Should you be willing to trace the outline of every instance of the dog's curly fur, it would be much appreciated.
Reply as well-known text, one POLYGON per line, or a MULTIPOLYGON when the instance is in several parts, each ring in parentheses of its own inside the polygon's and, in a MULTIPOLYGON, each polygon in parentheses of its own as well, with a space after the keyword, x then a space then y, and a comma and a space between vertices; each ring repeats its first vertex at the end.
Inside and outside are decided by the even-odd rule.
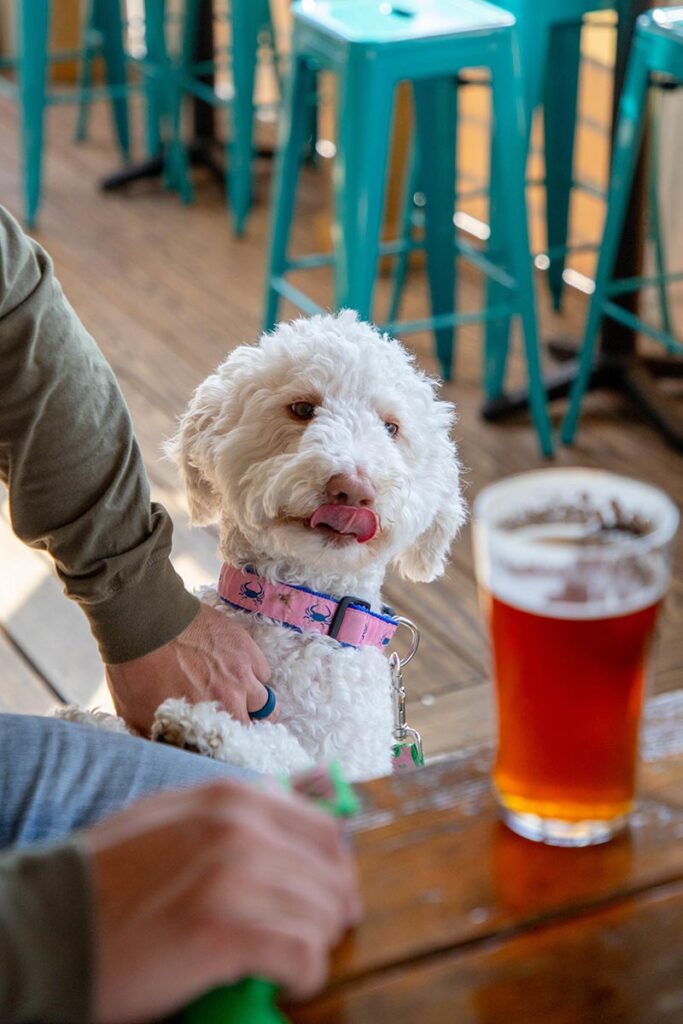
MULTIPOLYGON (((397 341, 380 334, 349 311, 281 324, 255 346, 240 346, 198 387, 167 451, 181 467, 194 524, 219 523, 222 559, 239 567, 252 566, 266 579, 302 585, 334 596, 354 595, 381 609, 381 585, 390 564, 409 580, 428 581, 442 574, 450 544, 464 518, 456 449, 450 435, 454 417, 453 406, 437 399, 435 386, 397 341), (324 502, 328 480, 339 474, 362 474, 374 485, 380 529, 370 542, 339 545, 308 525, 313 512, 324 502), (315 406, 314 418, 303 422, 292 417, 288 407, 303 400, 315 406), (398 434, 390 436, 385 423, 398 423, 398 434)), ((223 605, 214 588, 205 588, 199 595, 245 627, 268 658, 281 712, 280 723, 259 722, 245 727, 212 704, 191 705, 168 699, 158 711, 153 735, 232 763, 281 774, 301 769, 320 759, 338 758, 350 780, 367 779, 391 771, 392 713, 387 659, 377 648, 350 649, 315 633, 298 634, 262 617, 223 605)))

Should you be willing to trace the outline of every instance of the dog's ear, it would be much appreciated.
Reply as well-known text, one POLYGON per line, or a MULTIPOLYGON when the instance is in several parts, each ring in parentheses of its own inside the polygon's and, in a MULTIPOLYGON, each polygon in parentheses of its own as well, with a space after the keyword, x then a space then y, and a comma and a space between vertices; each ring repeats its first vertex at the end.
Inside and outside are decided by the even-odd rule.
POLYGON ((461 494, 459 467, 454 446, 448 441, 446 450, 442 450, 442 457, 434 459, 434 469, 438 471, 439 490, 433 509, 432 519, 413 544, 394 559, 394 566, 403 577, 415 582, 429 582, 443 574, 451 543, 466 519, 466 507, 461 494))
POLYGON ((217 419, 220 415, 224 393, 221 388, 216 386, 216 374, 205 381, 195 390, 187 410, 180 420, 177 432, 164 446, 165 454, 175 462, 180 471, 186 491, 191 524, 199 526, 210 525, 218 520, 220 511, 220 498, 213 485, 211 436, 217 419))

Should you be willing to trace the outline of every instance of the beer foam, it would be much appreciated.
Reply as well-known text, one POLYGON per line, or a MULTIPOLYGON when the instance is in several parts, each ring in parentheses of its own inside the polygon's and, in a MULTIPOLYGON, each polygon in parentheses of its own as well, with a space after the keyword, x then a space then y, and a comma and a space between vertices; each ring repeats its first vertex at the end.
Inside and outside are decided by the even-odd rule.
POLYGON ((636 481, 595 470, 546 470, 509 478, 483 491, 474 506, 474 540, 478 580, 491 594, 511 605, 534 614, 566 619, 591 619, 621 616, 650 606, 662 598, 669 583, 670 545, 678 524, 678 510, 663 492, 636 481))
POLYGON ((651 574, 646 582, 635 573, 630 577, 626 572, 616 579, 612 574, 575 563, 571 568, 571 574, 567 575, 549 570, 542 575, 534 575, 533 571, 516 571, 499 564, 484 585, 496 598, 514 607, 542 616, 560 619, 590 620, 620 617, 649 607, 661 600, 667 590, 669 578, 668 569, 663 564, 651 574))

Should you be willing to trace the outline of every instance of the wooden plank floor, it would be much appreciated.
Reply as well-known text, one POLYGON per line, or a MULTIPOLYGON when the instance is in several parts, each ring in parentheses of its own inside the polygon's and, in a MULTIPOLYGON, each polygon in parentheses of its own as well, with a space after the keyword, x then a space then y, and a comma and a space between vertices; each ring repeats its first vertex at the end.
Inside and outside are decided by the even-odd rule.
MULTIPOLYGON (((256 202, 245 239, 232 238, 220 185, 198 173, 196 203, 188 208, 154 182, 123 194, 101 194, 97 179, 117 165, 106 108, 93 110, 90 142, 77 148, 72 142, 74 111, 60 107, 50 111, 44 203, 36 236, 52 255, 66 295, 113 365, 129 404, 156 497, 167 505, 176 523, 175 562, 190 586, 216 578, 219 561, 213 532, 188 530, 184 502, 173 468, 159 456, 162 441, 169 435, 194 386, 237 344, 257 339, 260 319, 270 164, 265 160, 257 167, 256 202)), ((428 754, 437 754, 487 737, 491 724, 487 655, 476 604, 468 529, 454 546, 452 562, 443 579, 429 586, 389 581, 386 598, 418 623, 422 632, 421 652, 407 674, 411 717, 423 732, 428 754)), ((89 705, 107 703, 102 669, 80 611, 64 599, 45 559, 25 549, 11 536, 6 504, 0 501, 0 708, 41 712, 55 703, 56 696, 89 705)), ((543 466, 528 420, 524 416, 505 425, 488 425, 479 420, 481 331, 470 327, 459 334, 456 380, 444 388, 444 395, 457 403, 459 418, 456 434, 465 469, 464 486, 470 502, 484 485, 509 473, 543 466)), ((680 504, 683 499, 683 461, 618 398, 598 394, 588 399, 577 448, 558 452, 557 464, 602 467, 638 477, 665 488, 680 504)), ((683 552, 679 544, 673 589, 662 621, 656 690, 683 686, 683 552)), ((18 212, 15 111, 7 101, 0 101, 0 202, 18 212)), ((320 221, 329 190, 326 168, 306 171, 294 246, 302 252, 309 243, 310 224, 320 221)), ((539 282, 545 337, 579 335, 586 299, 576 292, 568 295, 563 317, 550 314, 539 282)), ((579 141, 579 159, 591 177, 605 170, 606 141, 587 126, 579 141)), ((464 146, 461 172, 473 181, 481 170, 480 120, 473 90, 470 147, 464 146)), ((573 223, 577 237, 598 233, 601 213, 596 201, 584 196, 575 205, 573 223)), ((465 309, 479 303, 480 283, 476 273, 462 270, 459 295, 465 309)), ((426 310, 424 283, 417 272, 408 283, 405 308, 411 314, 426 310)), ((428 335, 413 335, 406 339, 427 371, 436 370, 428 335)), ((325 302, 330 294, 326 274, 315 272, 306 283, 325 302)), ((584 100, 594 121, 598 106, 607 117, 606 84, 596 103, 594 89, 584 100)), ((378 308, 386 308, 388 288, 383 280, 378 288, 378 308)), ((511 377, 522 377, 517 338, 511 377)), ((539 233, 538 203, 534 200, 534 233, 539 233)), ((564 410, 558 403, 552 412, 556 426, 564 410)), ((579 269, 591 270, 584 255, 579 269)))

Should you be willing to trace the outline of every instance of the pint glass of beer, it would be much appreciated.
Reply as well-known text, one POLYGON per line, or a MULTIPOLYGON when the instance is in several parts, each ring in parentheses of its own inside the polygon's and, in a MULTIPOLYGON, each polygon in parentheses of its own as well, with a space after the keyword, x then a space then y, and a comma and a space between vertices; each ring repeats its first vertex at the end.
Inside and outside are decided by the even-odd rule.
POLYGON ((577 847, 606 841, 624 827, 634 802, 640 720, 658 612, 669 583, 672 547, 679 520, 677 508, 663 492, 637 481, 595 470, 556 469, 518 475, 486 488, 474 503, 474 550, 480 601, 490 635, 498 717, 498 748, 493 781, 505 823, 514 831, 532 840, 577 847))

